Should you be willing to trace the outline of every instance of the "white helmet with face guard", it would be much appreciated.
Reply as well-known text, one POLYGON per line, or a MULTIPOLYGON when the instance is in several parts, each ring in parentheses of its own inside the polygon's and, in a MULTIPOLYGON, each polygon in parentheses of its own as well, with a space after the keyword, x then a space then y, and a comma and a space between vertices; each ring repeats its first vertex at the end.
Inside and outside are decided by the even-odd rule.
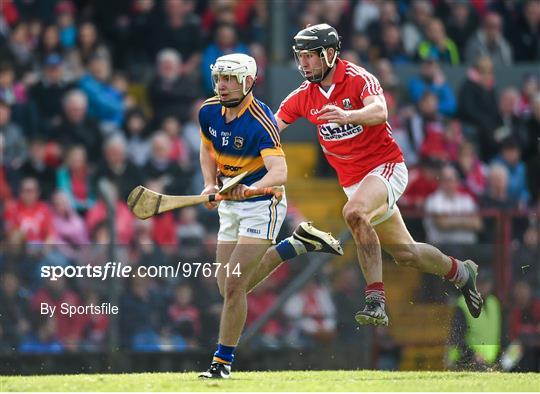
POLYGON ((239 53, 220 56, 211 67, 210 65, 212 79, 212 83, 214 91, 219 98, 222 105, 226 107, 235 107, 247 96, 254 86, 254 81, 251 86, 247 86, 247 77, 251 76, 255 82, 257 71, 257 66, 254 58, 248 55, 239 53), (223 101, 218 90, 218 83, 220 76, 236 77, 237 81, 241 85, 242 97, 238 99, 223 101))

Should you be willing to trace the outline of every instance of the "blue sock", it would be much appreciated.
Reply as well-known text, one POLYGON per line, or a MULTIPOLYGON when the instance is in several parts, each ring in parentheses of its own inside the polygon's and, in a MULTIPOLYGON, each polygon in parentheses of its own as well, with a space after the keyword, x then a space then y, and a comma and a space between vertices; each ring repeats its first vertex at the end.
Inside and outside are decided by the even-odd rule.
POLYGON ((223 364, 230 364, 232 363, 234 359, 234 355, 235 347, 233 346, 229 346, 223 345, 218 343, 217 351, 214 354, 213 361, 215 362, 219 362, 223 364))
POLYGON ((290 241, 290 237, 283 240, 276 246, 276 250, 282 259, 283 261, 291 259, 299 255, 299 254, 295 248, 290 241))

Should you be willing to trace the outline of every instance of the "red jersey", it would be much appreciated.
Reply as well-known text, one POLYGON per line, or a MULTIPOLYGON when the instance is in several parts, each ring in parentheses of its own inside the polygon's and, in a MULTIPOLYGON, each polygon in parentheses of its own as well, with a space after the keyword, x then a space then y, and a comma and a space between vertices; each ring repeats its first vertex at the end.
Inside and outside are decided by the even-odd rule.
POLYGON ((348 124, 342 126, 317 119, 320 111, 325 105, 331 104, 347 110, 353 110, 363 108, 363 100, 367 97, 373 95, 381 95, 383 91, 377 79, 363 68, 341 59, 337 59, 333 82, 329 90, 325 91, 319 84, 306 81, 284 99, 276 115, 287 123, 292 123, 300 117, 304 117, 317 126, 319 141, 329 163, 336 170, 340 184, 344 187, 352 185, 360 181, 372 170, 382 164, 403 162, 403 156, 399 147, 391 135, 391 128, 388 122, 372 126, 367 126, 348 124))
POLYGON ((48 206, 45 202, 39 201, 29 207, 18 201, 10 201, 6 206, 4 217, 6 224, 7 231, 15 230, 19 230, 25 235, 26 241, 34 243, 42 243, 48 240, 54 233, 50 211, 48 206))

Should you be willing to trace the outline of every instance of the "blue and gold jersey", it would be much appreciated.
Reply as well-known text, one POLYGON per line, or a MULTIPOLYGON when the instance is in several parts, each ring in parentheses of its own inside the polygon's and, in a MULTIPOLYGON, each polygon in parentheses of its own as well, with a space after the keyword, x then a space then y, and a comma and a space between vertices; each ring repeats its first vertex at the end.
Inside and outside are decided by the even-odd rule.
POLYGON ((252 97, 244 104, 237 117, 228 123, 225 122, 225 109, 220 103, 218 97, 213 97, 205 101, 199 111, 199 119, 202 143, 210 149, 214 156, 219 170, 225 177, 233 177, 247 170, 249 174, 242 180, 243 184, 250 185, 263 177, 267 172, 263 160, 264 156, 284 156, 280 141, 279 131, 272 111, 263 103, 252 97))

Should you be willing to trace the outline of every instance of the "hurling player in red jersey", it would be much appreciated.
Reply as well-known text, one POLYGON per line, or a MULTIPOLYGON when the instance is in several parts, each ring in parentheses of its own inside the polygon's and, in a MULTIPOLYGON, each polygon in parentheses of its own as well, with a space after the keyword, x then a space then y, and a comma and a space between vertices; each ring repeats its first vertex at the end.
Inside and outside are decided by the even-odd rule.
POLYGON ((481 311, 483 301, 476 287, 477 265, 469 260, 463 261, 447 256, 431 245, 415 242, 404 223, 396 203, 406 188, 408 176, 401 151, 391 135, 391 128, 387 120, 388 111, 382 89, 377 79, 363 68, 339 58, 340 39, 336 30, 328 24, 319 24, 302 29, 294 38, 295 43, 293 47, 299 70, 306 80, 295 90, 284 99, 276 115, 279 131, 303 116, 317 126, 319 141, 328 161, 336 171, 341 185, 349 199, 343 209, 343 216, 356 242, 359 262, 367 283, 365 308, 354 316, 359 324, 388 325, 388 318, 385 311, 385 297, 382 273, 381 247, 392 256, 398 264, 415 268, 425 272, 445 277, 459 288, 464 296, 471 315, 477 318, 481 311))

